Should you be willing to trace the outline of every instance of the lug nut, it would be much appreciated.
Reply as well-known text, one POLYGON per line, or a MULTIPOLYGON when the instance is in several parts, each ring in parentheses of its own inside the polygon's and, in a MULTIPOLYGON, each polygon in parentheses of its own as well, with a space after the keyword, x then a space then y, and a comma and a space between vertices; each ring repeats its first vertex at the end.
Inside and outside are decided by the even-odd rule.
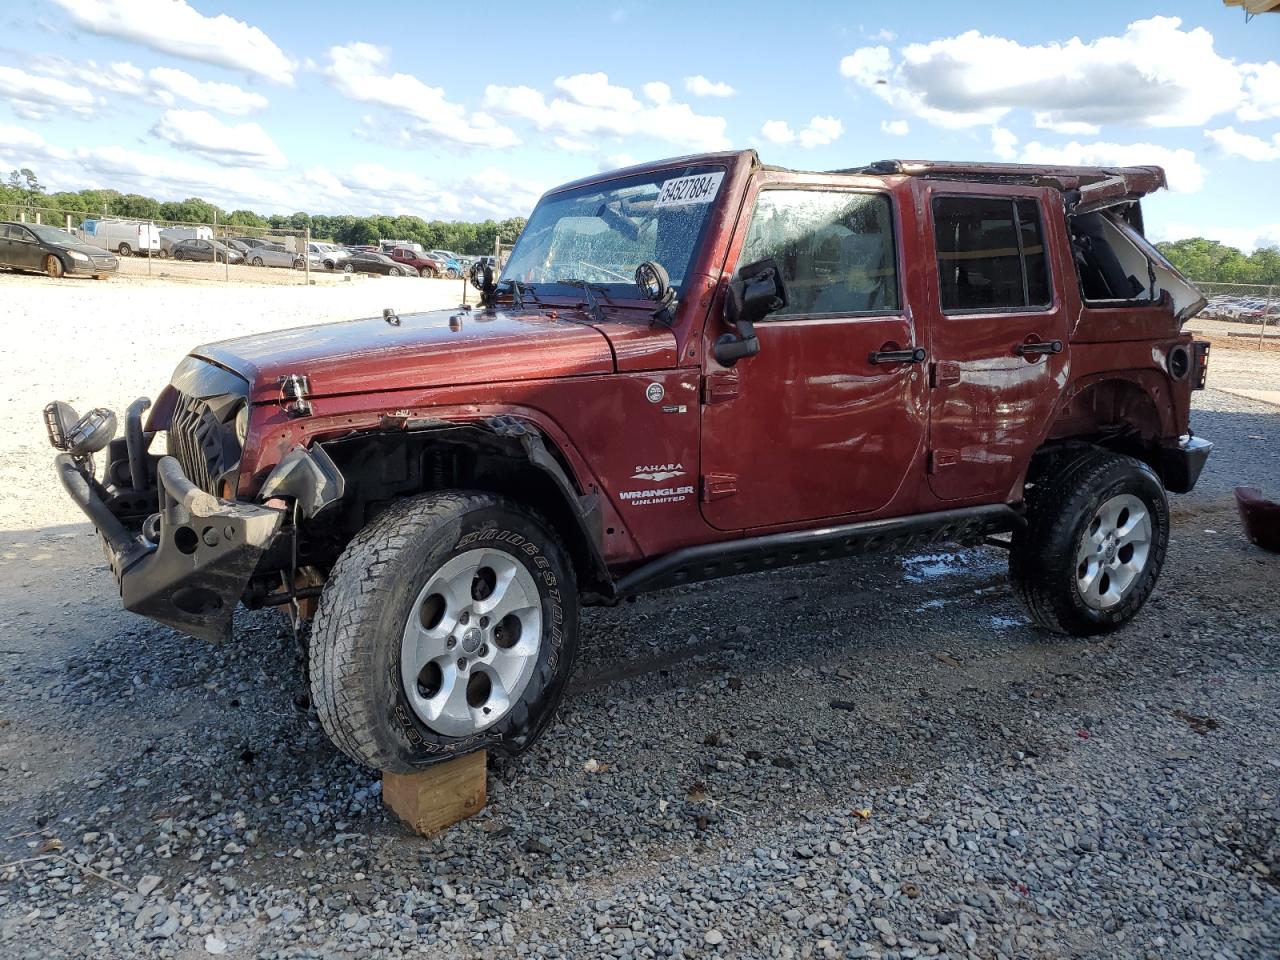
POLYGON ((446 644, 448 649, 452 649, 456 646, 457 640, 455 636, 451 636, 447 639, 446 644))
POLYGON ((487 644, 482 644, 479 649, 478 654, 480 657, 484 657, 488 655, 489 651, 487 644))
POLYGON ((467 662, 466 658, 458 658, 457 665, 459 670, 465 670, 467 666, 467 662))
POLYGON ((489 624, 489 617, 481 617, 478 625, 482 628, 487 628, 489 624))
POLYGON ((468 623, 470 618, 468 612, 464 611, 460 616, 459 621, 464 625, 468 623))

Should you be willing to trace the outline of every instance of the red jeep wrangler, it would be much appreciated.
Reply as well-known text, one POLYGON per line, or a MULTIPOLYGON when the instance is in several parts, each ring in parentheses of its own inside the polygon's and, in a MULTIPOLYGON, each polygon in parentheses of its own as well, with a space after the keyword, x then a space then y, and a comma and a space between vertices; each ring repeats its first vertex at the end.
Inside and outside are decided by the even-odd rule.
POLYGON ((312 700, 333 742, 356 761, 399 772, 482 747, 521 751, 547 726, 573 665, 581 604, 611 603, 639 593, 747 571, 1008 534, 1011 582, 1036 625, 1081 636, 1116 629, 1138 613, 1160 574, 1170 533, 1166 491, 1190 491, 1212 446, 1188 430, 1191 391, 1203 385, 1208 351, 1180 329, 1205 301, 1143 237, 1139 198, 1166 183, 1159 167, 1093 168, 890 161, 827 174, 770 168, 749 151, 673 159, 592 177, 550 191, 537 206, 500 277, 478 265, 482 307, 377 317, 203 345, 183 361, 143 422, 147 399, 131 405, 118 439, 114 414, 50 404, 45 414, 63 485, 100 531, 126 607, 201 638, 228 636, 235 606, 285 606, 309 631, 312 700), (105 448, 106 471, 96 477, 92 454, 105 448), (164 430, 167 454, 149 451, 164 430))

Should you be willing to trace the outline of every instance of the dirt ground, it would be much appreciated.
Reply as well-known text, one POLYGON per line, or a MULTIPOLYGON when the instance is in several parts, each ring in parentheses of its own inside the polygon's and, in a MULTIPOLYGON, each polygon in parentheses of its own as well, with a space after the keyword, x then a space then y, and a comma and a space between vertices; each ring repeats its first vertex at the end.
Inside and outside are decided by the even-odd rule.
POLYGON ((407 838, 379 807, 376 778, 339 757, 292 699, 300 678, 287 633, 273 614, 239 615, 236 640, 216 649, 121 612, 93 533, 55 482, 39 410, 51 398, 121 410, 139 394, 154 394, 193 344, 256 330, 458 303, 460 283, 409 278, 249 285, 123 276, 103 283, 0 275, 0 370, 0 956, 111 956, 484 956, 1061 957, 1218 957, 1251 960, 1280 955, 1280 730, 1280 641, 1275 592, 1280 564, 1242 538, 1230 488, 1248 482, 1280 495, 1280 408, 1240 393, 1280 388, 1280 354, 1215 342, 1209 389, 1196 397, 1192 427, 1218 445, 1196 492, 1173 500, 1174 535, 1161 585, 1146 611, 1124 631, 1092 644, 1034 632, 1009 593, 999 551, 833 562, 671 591, 584 617, 584 651, 559 723, 528 756, 493 767, 487 813, 433 842, 407 838))

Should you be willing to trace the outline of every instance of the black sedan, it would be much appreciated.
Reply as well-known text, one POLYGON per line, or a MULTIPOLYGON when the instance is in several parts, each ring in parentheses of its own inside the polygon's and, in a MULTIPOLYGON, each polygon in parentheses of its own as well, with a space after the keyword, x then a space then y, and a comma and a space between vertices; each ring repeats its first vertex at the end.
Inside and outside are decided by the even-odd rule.
POLYGON ((244 255, 237 250, 230 248, 216 240, 191 239, 179 242, 171 247, 170 254, 174 260, 183 260, 200 261, 240 263, 244 262, 244 255))
POLYGON ((50 226, 6 221, 0 221, 0 266, 43 272, 54 279, 68 274, 101 277, 118 271, 119 259, 108 250, 85 243, 70 233, 50 226))
POLYGON ((341 262, 340 269, 347 273, 364 273, 394 276, 417 274, 414 269, 406 265, 398 262, 383 254, 365 251, 355 253, 341 262))

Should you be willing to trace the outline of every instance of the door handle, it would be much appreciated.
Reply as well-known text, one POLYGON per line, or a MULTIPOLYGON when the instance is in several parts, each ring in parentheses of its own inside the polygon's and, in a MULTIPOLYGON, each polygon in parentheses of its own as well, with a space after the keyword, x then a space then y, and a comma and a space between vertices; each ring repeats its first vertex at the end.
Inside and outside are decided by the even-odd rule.
POLYGON ((927 354, 924 347, 915 347, 905 349, 883 350, 870 353, 868 359, 871 364, 914 363, 922 363, 926 358, 927 354))
POLYGON ((1064 343, 1060 340, 1046 341, 1031 341, 1018 344, 1013 351, 1020 356, 1044 356, 1062 353, 1064 343))

